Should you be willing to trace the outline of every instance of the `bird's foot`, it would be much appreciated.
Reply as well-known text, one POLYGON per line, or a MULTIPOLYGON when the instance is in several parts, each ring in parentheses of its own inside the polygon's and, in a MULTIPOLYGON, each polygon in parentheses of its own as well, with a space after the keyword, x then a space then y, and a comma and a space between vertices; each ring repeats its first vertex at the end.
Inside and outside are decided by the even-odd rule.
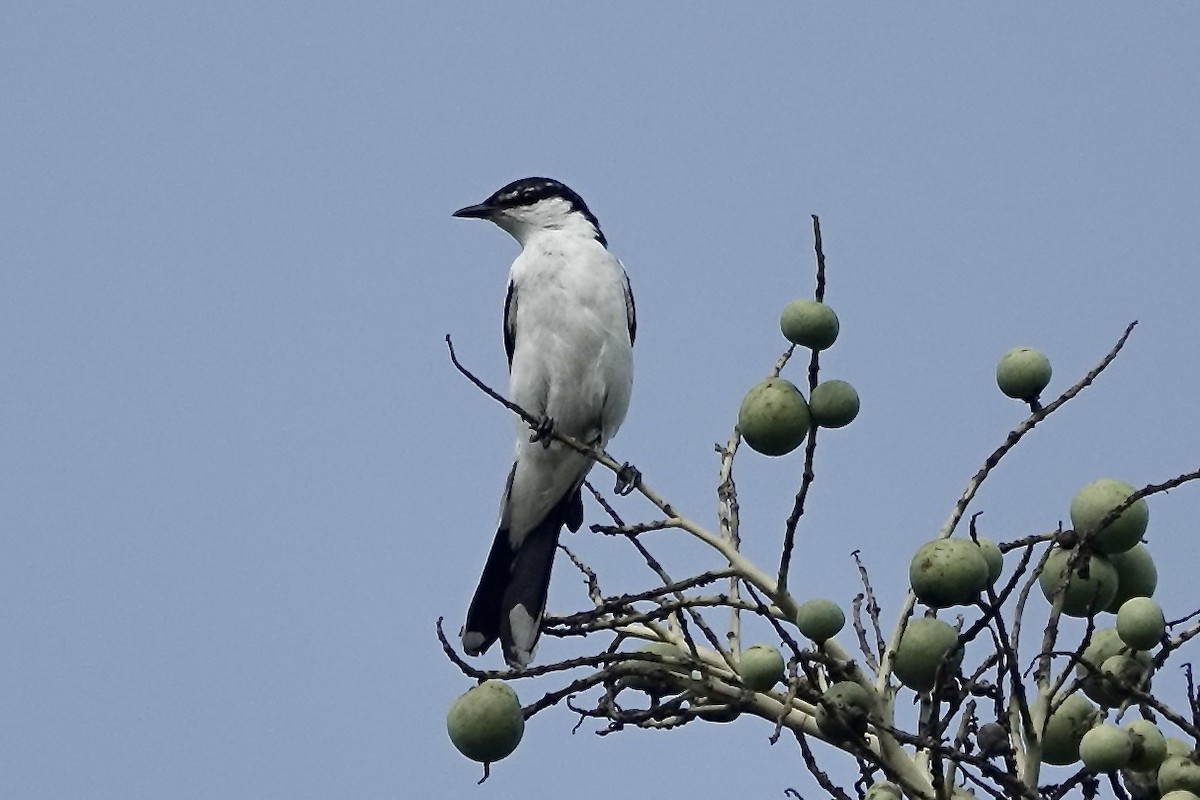
POLYGON ((529 441, 533 443, 541 442, 545 449, 550 446, 555 428, 555 424, 552 418, 548 416, 543 416, 533 428, 533 432, 529 441))
POLYGON ((637 468, 626 462, 616 473, 616 483, 614 488, 614 492, 619 495, 624 496, 629 494, 639 486, 641 481, 641 473, 637 468))

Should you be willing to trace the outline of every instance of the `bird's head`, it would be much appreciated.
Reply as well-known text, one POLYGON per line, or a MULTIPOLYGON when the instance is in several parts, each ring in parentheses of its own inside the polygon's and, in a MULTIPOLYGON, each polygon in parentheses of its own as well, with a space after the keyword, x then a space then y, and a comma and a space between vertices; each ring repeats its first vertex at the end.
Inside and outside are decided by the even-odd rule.
POLYGON ((464 207, 454 212, 453 216, 463 218, 477 218, 490 220, 509 233, 523 246, 530 237, 544 231, 553 230, 568 232, 595 239, 607 247, 607 243, 596 218, 579 195, 561 182, 548 178, 532 177, 515 181, 501 188, 480 204, 464 207))

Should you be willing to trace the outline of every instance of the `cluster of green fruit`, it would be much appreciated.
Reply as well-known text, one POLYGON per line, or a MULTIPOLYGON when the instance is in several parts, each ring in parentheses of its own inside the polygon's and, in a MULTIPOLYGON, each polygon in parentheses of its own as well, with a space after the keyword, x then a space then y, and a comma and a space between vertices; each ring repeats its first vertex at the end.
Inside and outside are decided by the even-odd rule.
MULTIPOLYGON (((1144 650, 1156 645, 1166 631, 1162 609, 1150 598, 1157 586, 1157 572, 1147 548, 1139 542, 1146 529, 1149 515, 1145 500, 1140 498, 1101 528, 1103 521, 1134 494, 1134 488, 1118 480, 1102 479, 1083 487, 1071 501, 1070 513, 1079 552, 1055 545, 1047 555, 1038 583, 1048 601, 1053 602, 1060 591, 1063 614, 1082 617, 1102 612, 1117 613, 1117 624, 1133 648, 1144 650)), ((935 609, 974 603, 985 588, 995 583, 1003 571, 1003 557, 997 545, 981 537, 976 540, 961 538, 936 539, 920 547, 910 563, 910 584, 916 598, 935 609)), ((925 621, 910 634, 922 639, 910 648, 924 658, 931 652, 930 647, 950 646, 956 638, 952 628, 945 623, 925 621)), ((913 689, 927 690, 932 677, 925 669, 910 683, 899 659, 896 676, 913 689)), ((900 653, 906 650, 902 639, 900 653)))
MULTIPOLYGON (((521 741, 524 729, 524 715, 515 691, 503 680, 488 680, 472 688, 455 700, 447 716, 447 729, 453 745, 467 758, 484 763, 499 761, 512 753, 521 741)), ((679 677, 690 675, 692 667, 688 653, 671 642, 651 642, 638 649, 637 654, 650 654, 651 658, 633 658, 628 663, 621 687, 655 694, 679 691, 679 677)), ((743 649, 737 661, 737 679, 745 689, 755 692, 769 692, 785 679, 785 661, 778 648, 769 644, 755 644, 743 649)), ((816 598, 801 605, 797 614, 797 626, 802 634, 819 644, 833 637, 844 627, 845 614, 834 602, 816 598)), ((704 709, 696 714, 707 721, 726 722, 737 718, 740 712, 721 703, 713 704, 706 698, 696 698, 693 704, 704 709)))
MULTIPOLYGON (((792 452, 803 442, 812 424, 827 428, 840 428, 852 422, 859 412, 860 402, 855 388, 843 380, 827 380, 815 386, 807 400, 792 382, 773 376, 752 387, 742 400, 738 416, 738 429, 747 446, 764 455, 779 456, 792 452)), ((784 336, 795 345, 819 351, 829 348, 836 341, 839 331, 839 321, 834 311, 826 304, 813 300, 796 300, 784 308, 779 325, 784 336)))

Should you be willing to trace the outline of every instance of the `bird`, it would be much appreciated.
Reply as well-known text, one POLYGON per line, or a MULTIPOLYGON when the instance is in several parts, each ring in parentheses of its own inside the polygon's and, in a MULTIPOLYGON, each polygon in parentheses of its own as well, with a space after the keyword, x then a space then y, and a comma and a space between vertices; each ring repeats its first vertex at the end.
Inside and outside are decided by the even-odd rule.
POLYGON ((552 438, 554 430, 602 451, 621 425, 629 407, 633 381, 632 349, 636 334, 636 311, 630 281, 622 263, 611 253, 598 221, 580 195, 555 179, 532 177, 506 184, 481 203, 453 211, 453 217, 489 220, 511 235, 522 247, 509 272, 503 318, 503 340, 509 367, 509 399, 539 422, 532 436, 517 420, 517 441, 500 506, 499 523, 462 630, 462 647, 469 656, 481 656, 499 639, 506 664, 520 671, 531 663, 541 630, 553 563, 562 527, 577 531, 583 523, 582 485, 595 461, 552 438))

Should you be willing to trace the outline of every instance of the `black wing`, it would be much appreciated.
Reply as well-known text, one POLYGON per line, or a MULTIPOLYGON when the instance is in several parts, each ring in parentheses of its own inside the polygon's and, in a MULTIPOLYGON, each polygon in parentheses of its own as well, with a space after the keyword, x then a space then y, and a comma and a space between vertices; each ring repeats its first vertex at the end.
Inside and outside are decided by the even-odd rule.
POLYGON ((635 340, 637 323, 635 303, 629 279, 627 273, 624 273, 625 304, 626 304, 628 328, 631 346, 635 340))
POLYGON ((504 309, 503 329, 504 345, 510 369, 514 355, 515 340, 516 298, 515 283, 510 281, 508 285, 504 309))

